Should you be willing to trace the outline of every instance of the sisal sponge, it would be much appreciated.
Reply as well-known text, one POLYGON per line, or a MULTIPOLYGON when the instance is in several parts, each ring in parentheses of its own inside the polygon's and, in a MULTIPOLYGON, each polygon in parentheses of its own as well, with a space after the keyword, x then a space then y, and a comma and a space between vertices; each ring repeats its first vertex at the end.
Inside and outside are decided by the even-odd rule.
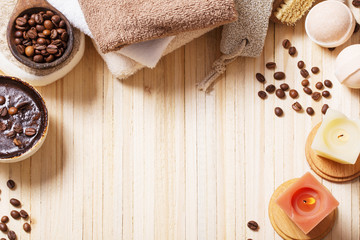
POLYGON ((274 2, 274 7, 273 14, 277 21, 279 21, 282 23, 289 25, 295 25, 296 22, 301 19, 304 15, 311 7, 314 4, 315 0, 278 0, 274 2))

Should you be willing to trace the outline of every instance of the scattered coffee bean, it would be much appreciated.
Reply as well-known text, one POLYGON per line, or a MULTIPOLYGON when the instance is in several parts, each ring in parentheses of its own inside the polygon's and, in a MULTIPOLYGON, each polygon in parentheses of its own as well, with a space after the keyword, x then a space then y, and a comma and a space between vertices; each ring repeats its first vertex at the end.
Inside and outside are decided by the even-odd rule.
POLYGON ((308 107, 306 110, 307 114, 311 116, 314 114, 314 111, 312 107, 308 107))
POLYGON ((274 74, 274 78, 277 80, 282 80, 286 78, 284 77, 286 77, 284 72, 275 72, 274 74))
POLYGON ((260 91, 259 90, 258 95, 261 99, 266 99, 267 95, 265 91, 260 91))
POLYGON ((357 22, 355 25, 354 32, 353 31, 354 34, 358 32, 360 30, 360 26, 357 22))
POLYGON ((332 48, 328 48, 329 51, 333 51, 337 48, 334 47, 332 48))
POLYGON ((309 84, 309 80, 305 79, 301 82, 301 84, 302 86, 307 87, 309 84))
POLYGON ((305 64, 303 61, 299 61, 297 64, 298 68, 300 69, 304 68, 305 64))
POLYGON ((17 139, 19 138, 14 138, 13 142, 14 144, 15 145, 20 148, 22 148, 22 144, 21 140, 17 139))
POLYGON ((15 219, 19 219, 20 217, 20 213, 18 211, 14 210, 13 209, 10 213, 11 216, 15 219))
POLYGON ((31 225, 28 223, 24 223, 23 226, 24 231, 26 232, 30 232, 31 230, 31 225))
POLYGON ((253 221, 249 221, 247 224, 248 228, 249 228, 254 231, 258 230, 258 226, 259 227, 257 223, 258 222, 253 221))
POLYGON ((15 107, 10 107, 8 111, 9 114, 11 115, 15 115, 18 111, 19 110, 15 107))
POLYGON ((16 136, 16 132, 14 131, 10 131, 5 135, 9 138, 14 138, 16 136))
POLYGON ((269 69, 275 69, 276 67, 276 63, 274 62, 270 62, 266 63, 266 68, 269 69))
POLYGON ((6 101, 5 97, 4 96, 0 96, 0 105, 3 105, 6 101))
POLYGON ((330 97, 330 95, 331 95, 329 91, 325 90, 327 91, 323 91, 322 94, 322 96, 326 98, 330 97))
POLYGON ((6 224, 1 222, 0 225, 0 231, 5 232, 9 229, 8 228, 6 224))
POLYGON ((7 185, 9 189, 14 189, 16 184, 15 183, 14 181, 10 179, 10 180, 7 181, 7 185))
POLYGON ((282 45, 285 49, 289 49, 291 45, 291 43, 288 39, 284 39, 286 40, 283 40, 282 45))
POLYGON ((25 210, 21 210, 20 212, 20 216, 24 219, 27 219, 28 218, 28 214, 25 210))
POLYGON ((325 86, 329 88, 331 88, 333 84, 332 83, 330 80, 325 80, 324 83, 325 86))
POLYGON ((285 96, 285 92, 281 89, 277 89, 275 94, 277 94, 275 95, 279 98, 284 98, 285 96))
POLYGON ((311 95, 312 93, 312 92, 311 88, 307 87, 304 87, 303 89, 306 94, 311 95))
POLYGON ((312 99, 316 101, 317 101, 321 98, 321 94, 318 92, 314 92, 312 95, 312 99))
POLYGON ((329 106, 328 104, 324 104, 321 110, 322 113, 325 114, 326 114, 327 110, 328 110, 329 106))
POLYGON ((317 82, 315 86, 318 90, 321 90, 323 87, 323 83, 319 82, 317 82))
POLYGON ((317 67, 312 67, 311 70, 311 72, 315 74, 319 73, 320 69, 317 67))
POLYGON ((302 77, 307 78, 309 75, 309 73, 306 69, 302 69, 301 68, 300 73, 302 76, 302 77))
POLYGON ((18 199, 12 198, 10 200, 10 204, 11 204, 16 207, 20 206, 21 204, 21 203, 18 199))
POLYGON ((289 51, 288 51, 291 56, 294 56, 295 55, 297 51, 295 47, 294 48, 293 46, 289 48, 289 51))
POLYGON ((9 239, 10 240, 16 240, 17 237, 15 232, 13 231, 9 231, 7 234, 7 235, 9 239))
POLYGON ((298 112, 302 110, 302 107, 300 103, 296 102, 292 105, 292 107, 293 109, 298 112))
POLYGON ((0 115, 1 117, 5 117, 8 113, 8 111, 6 107, 4 107, 0 109, 0 115))
POLYGON ((7 125, 5 123, 1 122, 0 123, 0 131, 5 131, 7 129, 7 125))
POLYGON ((260 73, 256 73, 256 78, 259 82, 264 83, 265 81, 265 77, 260 73))
POLYGON ((274 109, 275 115, 279 117, 283 115, 283 110, 279 107, 277 107, 274 109))
POLYGON ((3 216, 1 219, 1 222, 6 223, 10 220, 9 219, 7 216, 3 216))
POLYGON ((271 93, 273 93, 276 89, 276 87, 272 84, 269 85, 265 88, 266 92, 271 93))
POLYGON ((353 0, 352 3, 354 7, 360 7, 360 0, 353 0))
POLYGON ((280 87, 283 91, 287 91, 289 89, 289 85, 285 83, 284 83, 280 85, 280 87))
MULTIPOLYGON (((28 128, 26 129, 25 130, 25 135, 29 137, 31 137, 35 135, 36 134, 36 130, 33 128, 28 128)), ((265 91, 264 93, 266 94, 265 91)))

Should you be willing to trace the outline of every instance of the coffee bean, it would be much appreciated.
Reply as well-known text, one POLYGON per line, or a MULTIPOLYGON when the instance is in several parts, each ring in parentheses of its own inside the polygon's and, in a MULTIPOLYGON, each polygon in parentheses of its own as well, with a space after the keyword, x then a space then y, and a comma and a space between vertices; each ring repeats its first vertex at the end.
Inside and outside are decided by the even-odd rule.
POLYGON ((360 29, 360 25, 356 22, 354 30, 353 34, 354 32, 354 34, 357 33, 360 29))
POLYGON ((280 85, 280 87, 283 91, 287 91, 289 89, 289 85, 285 83, 284 83, 280 85))
POLYGON ((44 24, 45 29, 52 30, 54 27, 54 23, 53 25, 52 21, 48 20, 46 20, 45 19, 44 24))
POLYGON ((302 86, 307 87, 309 85, 309 81, 306 79, 304 79, 301 83, 302 86))
POLYGON ((260 73, 256 73, 256 78, 259 82, 264 83, 265 81, 265 77, 260 73))
POLYGON ((1 219, 1 222, 6 223, 10 220, 9 219, 7 216, 3 216, 1 219))
POLYGON ((7 234, 7 235, 9 239, 10 240, 16 240, 17 237, 15 232, 13 231, 9 231, 7 234))
POLYGON ((46 49, 46 51, 50 54, 55 54, 59 51, 58 50, 57 46, 53 45, 48 45, 46 49))
POLYGON ((52 39, 56 39, 58 36, 58 34, 56 30, 54 29, 51 30, 50 38, 52 39))
POLYGON ((23 132, 23 128, 21 124, 20 123, 16 123, 14 126, 13 130, 17 133, 19 133, 19 134, 23 132))
POLYGON ((46 10, 46 15, 50 17, 50 18, 55 15, 54 14, 52 11, 48 10, 47 12, 46 10))
POLYGON ((298 112, 302 110, 302 107, 300 103, 296 102, 292 105, 292 107, 293 109, 298 112))
POLYGON ((21 203, 18 199, 12 198, 10 200, 10 204, 16 207, 17 207, 21 205, 21 203))
POLYGON ((61 40, 64 41, 68 41, 68 38, 69 36, 67 32, 65 32, 61 34, 61 40))
POLYGON ((323 87, 323 83, 319 82, 317 82, 315 86, 318 90, 321 90, 323 87))
POLYGON ((23 36, 23 32, 21 31, 15 31, 14 36, 17 38, 22 38, 23 36))
POLYGON ((11 216, 15 219, 19 219, 20 217, 20 213, 18 211, 14 210, 13 209, 10 213, 11 216))
POLYGON ((329 106, 328 104, 324 104, 321 110, 322 113, 325 114, 326 114, 327 110, 328 110, 329 106))
POLYGON ((275 72, 273 76, 274 76, 274 79, 278 80, 282 80, 286 78, 284 77, 286 77, 284 72, 275 72))
POLYGON ((14 41, 15 45, 18 45, 22 43, 23 39, 21 38, 15 38, 14 41))
POLYGON ((311 70, 311 72, 315 74, 319 73, 320 69, 317 67, 312 67, 311 70))
POLYGON ((54 55, 49 55, 49 56, 45 58, 45 61, 49 63, 50 62, 54 61, 55 59, 54 55))
POLYGON ((36 14, 35 17, 35 19, 34 19, 37 24, 42 24, 44 21, 43 16, 40 14, 36 14))
POLYGON ((62 28, 66 27, 66 24, 64 20, 61 20, 59 23, 59 27, 62 28))
POLYGON ((25 18, 21 17, 20 17, 15 20, 17 21, 15 21, 18 26, 23 26, 27 25, 27 20, 25 18))
POLYGON ((27 219, 28 218, 28 214, 25 210, 21 210, 20 212, 20 216, 24 219, 27 219))
POLYGON ((309 76, 309 72, 305 69, 301 69, 300 72, 301 76, 305 78, 307 78, 309 76))
POLYGON ((325 90, 327 91, 323 91, 322 94, 322 96, 326 98, 330 97, 330 95, 331 95, 329 91, 325 90))
POLYGON ((15 145, 20 148, 22 148, 22 144, 21 140, 20 140, 17 138, 13 139, 14 146, 15 145))
POLYGON ((291 56, 294 56, 295 55, 297 51, 295 47, 294 48, 293 46, 289 48, 289 51, 288 51, 291 56))
POLYGON ((311 95, 312 94, 312 90, 308 87, 304 87, 303 89, 306 94, 311 95))
POLYGON ((257 223, 258 222, 253 221, 249 221, 247 224, 248 228, 249 228, 254 231, 258 230, 258 226, 259 227, 257 223))
POLYGON ((28 223, 24 223, 23 226, 23 230, 26 232, 30 232, 31 230, 31 225, 28 223))
POLYGON ((265 88, 266 92, 271 93, 273 93, 276 89, 276 87, 272 84, 269 85, 265 88))
POLYGON ((8 113, 8 111, 6 107, 2 107, 0 110, 0 115, 1 117, 5 117, 8 113))
POLYGON ((267 95, 265 91, 260 91, 259 90, 258 95, 261 99, 266 99, 267 95))
POLYGON ((18 52, 22 55, 26 54, 25 53, 25 47, 22 45, 17 45, 16 48, 18 52))
POLYGON ((60 33, 60 35, 65 32, 66 32, 66 30, 62 28, 58 28, 57 31, 59 35, 60 33))
POLYGON ((285 96, 285 92, 281 89, 277 89, 276 92, 276 96, 279 98, 284 98, 285 96))
POLYGON ((318 92, 314 92, 312 95, 312 99, 316 101, 317 101, 321 98, 321 94, 318 92))
POLYGON ((0 96, 0 105, 3 105, 6 101, 5 97, 4 96, 0 96))
MULTIPOLYGON (((35 135, 36 134, 36 130, 33 128, 28 128, 26 129, 25 130, 25 135, 29 137, 31 137, 35 135)), ((264 93, 266 94, 265 91, 264 93)))
POLYGON ((360 7, 360 0, 353 0, 352 3, 354 7, 360 7))
POLYGON ((297 64, 298 68, 300 69, 304 68, 305 64, 303 61, 299 61, 297 64))
POLYGON ((0 123, 0 131, 5 131, 7 129, 7 125, 5 123, 1 122, 0 123))
POLYGON ((34 25, 35 27, 36 23, 34 19, 29 19, 28 22, 29 25, 33 27, 34 25))
POLYGON ((306 110, 307 114, 311 116, 314 114, 314 111, 312 107, 308 107, 306 110))
POLYGON ((16 132, 15 131, 11 131, 9 132, 5 135, 9 138, 14 138, 16 136, 16 132))
POLYGON ((277 107, 274 109, 275 115, 279 117, 283 115, 283 110, 279 107, 277 107))
POLYGON ((31 39, 36 39, 38 35, 37 34, 37 30, 33 28, 27 32, 28 37, 31 39))
POLYGON ((26 56, 31 57, 34 55, 34 51, 35 51, 33 46, 28 46, 25 48, 25 52, 26 56))
POLYGON ((270 62, 266 63, 266 68, 270 69, 274 69, 276 67, 276 63, 274 62, 270 62))
POLYGON ((286 40, 283 40, 282 45, 285 49, 289 49, 291 45, 291 43, 288 39, 284 39, 286 40))
POLYGON ((42 25, 36 25, 36 28, 37 32, 42 33, 45 29, 46 28, 42 25))
POLYGON ((10 107, 8 111, 8 112, 10 115, 14 115, 17 114, 18 110, 16 107, 10 107))
POLYGON ((2 232, 6 232, 8 229, 7 225, 6 224, 1 222, 0 225, 0 229, 2 232))
POLYGON ((7 181, 7 184, 8 188, 13 189, 14 189, 15 185, 16 185, 14 181, 10 179, 10 180, 7 181))
POLYGON ((58 15, 54 15, 51 17, 51 21, 54 23, 58 23, 62 20, 61 19, 58 15))
POLYGON ((333 84, 332 83, 330 80, 325 80, 324 83, 325 86, 329 88, 331 88, 333 84))
POLYGON ((33 61, 37 63, 42 63, 44 60, 43 56, 38 54, 39 55, 35 55, 33 58, 33 61))

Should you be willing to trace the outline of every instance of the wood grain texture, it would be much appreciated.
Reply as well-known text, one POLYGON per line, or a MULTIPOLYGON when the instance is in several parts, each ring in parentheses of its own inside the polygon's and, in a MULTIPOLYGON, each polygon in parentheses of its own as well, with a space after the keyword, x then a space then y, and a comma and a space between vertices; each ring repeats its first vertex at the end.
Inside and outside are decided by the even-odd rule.
MULTIPOLYGON (((8 214, 11 209, 8 203, 9 197, 18 197, 24 204, 24 208, 31 213, 33 230, 29 235, 20 230, 22 221, 11 220, 9 226, 18 232, 21 240, 34 239, 38 240, 57 239, 85 240, 96 239, 151 239, 207 240, 282 239, 275 233, 268 217, 268 204, 275 189, 285 181, 301 176, 310 169, 306 161, 304 149, 307 135, 322 118, 320 111, 322 104, 326 103, 353 118, 359 117, 360 105, 360 92, 340 86, 333 74, 335 56, 347 45, 359 42, 360 33, 356 34, 348 43, 332 52, 317 46, 306 37, 302 20, 295 28, 271 24, 263 54, 257 58, 239 58, 229 66, 213 91, 207 94, 196 90, 196 85, 210 69, 212 63, 219 55, 220 30, 216 30, 190 43, 162 59, 154 70, 146 69, 124 81, 114 79, 88 39, 86 53, 79 65, 66 77, 51 85, 39 89, 47 102, 50 115, 49 135, 42 149, 29 160, 14 164, 1 164, 0 175, 1 200, 0 205, 0 214, 8 214), (292 111, 291 104, 295 101, 288 97, 283 100, 271 95, 264 102, 256 94, 265 87, 254 79, 256 71, 264 73, 268 84, 272 83, 278 86, 282 83, 272 79, 273 71, 264 69, 267 61, 276 61, 278 70, 285 70, 287 77, 286 82, 301 93, 298 100, 304 107, 311 106, 317 111, 313 117, 292 111), (331 79, 335 85, 331 90, 332 98, 315 102, 302 92, 301 77, 295 63, 300 59, 304 60, 308 70, 313 66, 321 67, 320 73, 311 77, 311 87, 319 80, 331 79), (288 37, 299 52, 296 57, 292 57, 281 47, 281 41, 288 37), (261 227, 257 233, 245 227, 248 220, 256 220, 261 227), (16 181, 18 188, 14 191, 7 190, 6 181, 9 177, 16 181), (279 118, 274 115, 275 106, 283 107, 284 116, 279 118)), ((333 194, 340 203, 337 220, 333 229, 325 240, 360 240, 359 220, 360 186, 358 178, 343 184, 330 183, 317 177, 333 194)))

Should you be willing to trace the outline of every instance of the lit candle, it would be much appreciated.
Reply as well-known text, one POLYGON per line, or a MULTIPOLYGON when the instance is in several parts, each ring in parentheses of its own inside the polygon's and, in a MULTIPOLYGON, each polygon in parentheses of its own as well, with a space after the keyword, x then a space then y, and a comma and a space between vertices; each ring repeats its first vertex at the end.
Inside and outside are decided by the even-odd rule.
POLYGON ((318 155, 337 162, 344 164, 355 164, 359 156, 360 150, 360 120, 353 121, 349 119, 343 114, 339 112, 329 108, 318 131, 311 146, 314 151, 318 155))
POLYGON ((332 195, 314 176, 307 172, 303 177, 289 187, 276 201, 279 206, 298 227, 306 234, 307 234, 321 222, 325 218, 336 209, 339 204, 337 200, 332 195))

